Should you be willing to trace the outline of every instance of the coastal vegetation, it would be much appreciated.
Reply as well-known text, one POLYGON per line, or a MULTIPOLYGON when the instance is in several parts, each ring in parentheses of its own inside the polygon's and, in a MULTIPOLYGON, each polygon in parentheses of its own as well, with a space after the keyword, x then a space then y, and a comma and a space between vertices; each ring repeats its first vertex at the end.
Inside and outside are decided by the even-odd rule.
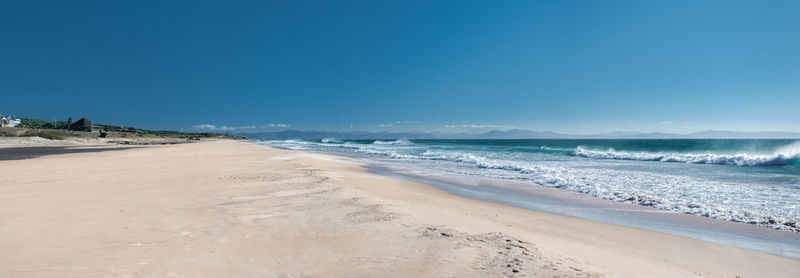
POLYGON ((63 136, 49 132, 40 130, 27 130, 20 136, 23 137, 32 137, 36 136, 47 139, 54 140, 65 140, 64 136, 63 136))
POLYGON ((39 137, 51 140, 80 139, 83 140, 95 138, 110 138, 109 142, 126 144, 135 143, 142 141, 164 140, 173 141, 179 141, 209 139, 233 139, 238 140, 249 139, 245 137, 210 133, 203 133, 185 132, 169 130, 153 130, 134 127, 128 127, 116 125, 93 123, 87 119, 83 118, 77 121, 73 122, 71 117, 68 121, 48 121, 39 119, 25 118, 21 118, 20 124, 14 127, 5 127, 0 130, 0 137, 39 137))

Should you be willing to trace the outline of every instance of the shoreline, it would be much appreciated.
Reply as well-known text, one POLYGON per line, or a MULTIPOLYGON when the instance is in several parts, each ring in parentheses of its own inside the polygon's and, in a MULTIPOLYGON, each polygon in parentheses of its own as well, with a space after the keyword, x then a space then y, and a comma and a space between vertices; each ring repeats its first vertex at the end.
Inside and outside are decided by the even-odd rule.
POLYGON ((457 196, 541 212, 664 233, 777 255, 800 260, 800 234, 792 231, 779 230, 747 223, 729 221, 626 203, 617 202, 576 192, 541 186, 533 187, 525 182, 515 186, 513 181, 482 181, 477 184, 468 184, 464 181, 435 177, 416 175, 376 164, 367 164, 367 168, 374 173, 426 184, 457 196))
MULTIPOLYGON (((544 212, 666 233, 760 251, 793 258, 800 259, 800 234, 795 230, 788 230, 752 223, 740 222, 662 208, 612 200, 598 196, 566 189, 537 184, 526 179, 496 178, 490 175, 461 175, 458 168, 452 173, 440 169, 453 169, 448 167, 436 168, 440 165, 424 165, 438 169, 429 171, 424 167, 417 166, 413 154, 410 160, 389 158, 370 154, 370 148, 362 155, 359 151, 351 152, 335 148, 322 148, 285 146, 253 142, 259 144, 291 150, 297 150, 345 157, 357 163, 361 163, 375 173, 427 184, 459 196, 544 212)), ((381 154, 390 153, 395 150, 382 150, 381 154)), ((399 152, 405 154, 414 152, 399 152)))
POLYGON ((581 277, 636 277, 645 274, 655 277, 686 277, 698 275, 716 277, 797 277, 800 273, 800 260, 662 233, 575 218, 460 197, 422 183, 372 173, 362 165, 337 156, 279 149, 243 142, 220 141, 189 144, 141 147, 113 152, 74 153, 0 162, 0 247, 0 276, 196 276, 237 277, 298 275, 317 276, 498 276, 515 277, 525 275, 581 277), (41 174, 47 168, 60 174, 41 174))

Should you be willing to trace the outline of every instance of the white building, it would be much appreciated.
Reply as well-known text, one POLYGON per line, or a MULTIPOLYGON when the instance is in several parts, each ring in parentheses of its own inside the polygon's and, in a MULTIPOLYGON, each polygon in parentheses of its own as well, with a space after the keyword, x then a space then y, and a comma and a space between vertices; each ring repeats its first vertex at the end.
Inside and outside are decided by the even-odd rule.
POLYGON ((22 120, 18 119, 13 119, 10 117, 2 117, 0 118, 2 121, 2 127, 14 127, 20 124, 22 120))

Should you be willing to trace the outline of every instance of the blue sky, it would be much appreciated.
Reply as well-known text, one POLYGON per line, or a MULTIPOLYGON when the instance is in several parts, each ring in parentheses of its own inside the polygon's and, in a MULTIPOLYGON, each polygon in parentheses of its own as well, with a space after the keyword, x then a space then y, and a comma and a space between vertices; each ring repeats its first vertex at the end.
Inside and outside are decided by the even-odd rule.
POLYGON ((580 133, 619 131, 645 131, 688 132, 707 129, 800 131, 800 1, 625 1, 27 1, 0 2, 0 113, 43 119, 88 118, 100 122, 157 129, 205 129, 246 131, 291 129, 397 131, 418 130, 455 132, 515 128, 580 133))

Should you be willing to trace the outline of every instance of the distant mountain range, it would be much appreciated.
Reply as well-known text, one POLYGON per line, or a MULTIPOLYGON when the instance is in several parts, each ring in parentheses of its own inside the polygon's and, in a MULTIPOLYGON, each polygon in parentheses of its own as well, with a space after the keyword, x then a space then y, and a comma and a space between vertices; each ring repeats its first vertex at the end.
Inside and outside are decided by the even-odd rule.
POLYGON ((564 134, 551 131, 536 131, 521 129, 514 129, 505 131, 495 130, 479 134, 461 133, 419 132, 401 132, 397 133, 385 132, 347 131, 343 132, 329 131, 312 131, 288 130, 277 132, 243 133, 235 134, 255 139, 322 139, 326 138, 347 139, 398 139, 402 138, 409 139, 800 139, 800 132, 745 132, 714 130, 710 130, 686 134, 662 133, 616 132, 588 135, 564 134))

